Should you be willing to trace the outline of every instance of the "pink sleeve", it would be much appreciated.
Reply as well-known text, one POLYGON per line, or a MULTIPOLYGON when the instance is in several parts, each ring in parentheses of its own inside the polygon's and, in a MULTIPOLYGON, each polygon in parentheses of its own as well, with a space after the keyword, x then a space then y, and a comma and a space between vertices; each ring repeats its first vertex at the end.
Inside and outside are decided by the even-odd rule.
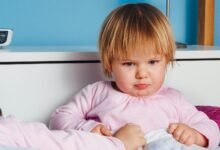
POLYGON ((49 125, 51 129, 74 129, 78 130, 89 131, 93 128, 98 124, 101 124, 98 122, 87 118, 88 111, 89 112, 94 107, 95 103, 93 98, 94 96, 96 86, 93 84, 91 85, 89 85, 83 89, 77 94, 73 97, 71 101, 65 105, 62 106, 56 109, 54 113, 52 115, 50 119, 50 125, 49 125))
POLYGON ((72 130, 62 131, 64 130, 49 130, 44 123, 25 123, 12 117, 6 118, 0 117, 0 146, 6 146, 18 148, 30 148, 44 150, 82 150, 86 149, 95 150, 125 150, 124 144, 119 140, 113 137, 107 137, 87 132, 72 130))
POLYGON ((180 94, 179 108, 180 118, 180 122, 190 125, 190 127, 194 128, 195 129, 205 136, 209 141, 208 149, 213 149, 217 147, 220 141, 220 134, 218 126, 215 121, 212 120, 208 118, 208 116, 204 113, 200 111, 197 110, 195 106, 191 104, 180 94))

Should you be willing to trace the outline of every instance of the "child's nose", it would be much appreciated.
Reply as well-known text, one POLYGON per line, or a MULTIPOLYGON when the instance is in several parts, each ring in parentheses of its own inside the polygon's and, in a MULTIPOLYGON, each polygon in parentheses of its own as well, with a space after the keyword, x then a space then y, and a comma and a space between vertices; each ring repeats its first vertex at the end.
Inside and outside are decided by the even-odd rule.
POLYGON ((147 78, 148 75, 147 70, 142 68, 143 69, 139 68, 137 71, 136 76, 137 79, 140 79, 147 78))

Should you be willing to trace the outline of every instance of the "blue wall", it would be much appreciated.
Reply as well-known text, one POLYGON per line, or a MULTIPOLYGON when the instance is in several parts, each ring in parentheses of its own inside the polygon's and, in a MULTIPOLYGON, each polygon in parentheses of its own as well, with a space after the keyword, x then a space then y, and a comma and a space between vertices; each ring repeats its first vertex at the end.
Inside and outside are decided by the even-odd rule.
MULTIPOLYGON (((102 22, 109 12, 116 7, 125 3, 132 2, 147 2, 155 6, 165 13, 166 5, 166 1, 164 0, 125 0, 93 0, 89 1, 81 0, 82 1, 74 0, 1 0, 0 19, 0 28, 12 28, 14 31, 14 35, 12 43, 13 46, 22 45, 63 45, 86 46, 94 46, 96 45, 99 32, 102 22)), ((198 7, 197 6, 198 0, 171 0, 170 20, 177 41, 189 44, 196 44, 198 7)))

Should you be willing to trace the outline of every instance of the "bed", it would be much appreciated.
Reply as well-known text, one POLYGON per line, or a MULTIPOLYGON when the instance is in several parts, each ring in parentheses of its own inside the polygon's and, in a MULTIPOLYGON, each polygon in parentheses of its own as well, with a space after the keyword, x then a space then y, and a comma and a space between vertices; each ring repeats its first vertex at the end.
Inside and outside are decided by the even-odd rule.
MULTIPOLYGON (((67 47, 36 47, 28 47, 22 48, 13 48, 0 51, 0 107, 2 108, 4 115, 12 114, 26 121, 40 121, 48 123, 48 119, 56 107, 67 102, 73 94, 74 94, 87 84, 100 80, 105 79, 100 68, 100 62, 98 58, 98 53, 89 51, 85 52, 80 52, 72 51, 77 48, 67 47)), ((216 121, 220 125, 220 48, 214 49, 212 51, 206 50, 202 47, 192 47, 185 50, 178 50, 175 57, 176 61, 173 67, 169 66, 167 70, 167 75, 165 83, 182 91, 194 105, 196 105, 198 109, 203 111, 208 114, 210 118, 216 121)))

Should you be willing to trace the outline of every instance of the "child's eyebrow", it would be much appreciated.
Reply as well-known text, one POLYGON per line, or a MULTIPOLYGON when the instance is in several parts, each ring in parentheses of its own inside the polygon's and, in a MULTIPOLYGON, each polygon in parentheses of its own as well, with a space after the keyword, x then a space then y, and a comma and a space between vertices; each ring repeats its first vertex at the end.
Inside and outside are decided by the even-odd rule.
POLYGON ((153 56, 149 58, 153 59, 160 59, 162 57, 160 56, 153 56))
POLYGON ((137 59, 132 58, 129 58, 125 59, 121 59, 118 61, 137 61, 137 59))

